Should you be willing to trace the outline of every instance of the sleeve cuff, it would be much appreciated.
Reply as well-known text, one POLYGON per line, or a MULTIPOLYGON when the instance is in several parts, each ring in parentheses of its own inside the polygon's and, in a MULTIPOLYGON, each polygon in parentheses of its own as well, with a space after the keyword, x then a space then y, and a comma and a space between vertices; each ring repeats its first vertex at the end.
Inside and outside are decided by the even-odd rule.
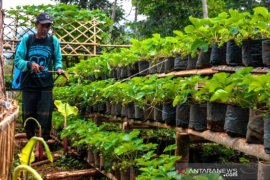
POLYGON ((27 62, 27 69, 30 70, 31 70, 32 63, 31 62, 27 62))

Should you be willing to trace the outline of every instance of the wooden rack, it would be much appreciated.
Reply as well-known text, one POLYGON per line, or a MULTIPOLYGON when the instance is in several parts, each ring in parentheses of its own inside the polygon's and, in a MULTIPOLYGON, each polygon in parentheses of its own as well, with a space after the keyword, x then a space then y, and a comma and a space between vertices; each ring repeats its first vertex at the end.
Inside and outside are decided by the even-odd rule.
MULTIPOLYGON (((132 125, 136 125, 136 128, 140 129, 140 125, 145 126, 161 128, 174 130, 176 131, 178 135, 182 136, 189 135, 200 137, 211 142, 214 142, 244 153, 258 158, 263 160, 270 161, 270 155, 265 153, 263 144, 248 144, 244 138, 233 138, 229 136, 224 132, 215 132, 208 130, 201 132, 196 131, 191 129, 185 129, 178 127, 166 125, 167 124, 153 121, 141 121, 130 119, 118 117, 96 113, 89 116, 99 121, 122 123, 127 122, 131 124, 132 128, 132 125)), ((180 155, 183 156, 183 154, 180 155)))
MULTIPOLYGON (((223 65, 219 65, 221 66, 215 66, 210 68, 198 69, 187 70, 177 71, 173 71, 168 73, 164 73, 158 74, 158 78, 159 76, 160 78, 168 76, 173 75, 177 77, 187 76, 196 75, 211 75, 220 72, 229 72, 231 73, 236 71, 242 68, 244 68, 244 66, 230 67, 232 66, 223 65)), ((266 67, 261 67, 257 68, 254 68, 252 71, 253 74, 265 74, 270 72, 270 69, 266 67)))

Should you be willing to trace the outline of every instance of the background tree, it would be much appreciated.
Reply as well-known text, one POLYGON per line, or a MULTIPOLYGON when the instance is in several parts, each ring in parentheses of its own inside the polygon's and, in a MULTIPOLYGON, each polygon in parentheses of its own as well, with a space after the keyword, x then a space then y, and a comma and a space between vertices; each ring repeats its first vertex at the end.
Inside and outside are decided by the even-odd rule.
MULTIPOLYGON (((203 17, 202 4, 202 0, 162 0, 158 1, 146 0, 132 0, 132 5, 136 7, 138 13, 146 16, 145 20, 140 21, 129 24, 132 30, 135 32, 134 37, 137 38, 145 38, 150 37, 154 33, 158 33, 165 36, 173 35, 173 30, 180 30, 184 27, 190 23, 188 19, 189 16, 199 17, 203 17)), ((259 6, 265 6, 270 8, 270 0, 260 0, 262 1, 254 0, 207 0, 208 8, 208 16, 213 17, 221 12, 229 10, 231 8, 246 11, 251 11, 254 7, 259 6)))

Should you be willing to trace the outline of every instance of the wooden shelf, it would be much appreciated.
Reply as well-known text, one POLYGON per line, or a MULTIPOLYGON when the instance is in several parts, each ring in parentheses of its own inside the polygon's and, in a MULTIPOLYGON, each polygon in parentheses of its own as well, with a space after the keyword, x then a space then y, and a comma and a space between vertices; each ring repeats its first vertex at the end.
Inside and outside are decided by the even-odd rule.
MULTIPOLYGON (((232 73, 242 68, 245 68, 245 66, 236 66, 234 67, 225 65, 221 65, 219 66, 215 66, 210 68, 198 69, 187 70, 177 71, 173 71, 169 73, 163 73, 156 75, 161 78, 164 77, 166 77, 172 75, 176 76, 177 77, 189 76, 194 75, 209 75, 214 74, 220 72, 230 72, 232 73)), ((257 74, 265 74, 270 72, 270 69, 266 67, 256 67, 258 68, 253 68, 252 73, 257 74)))
POLYGON ((242 138, 233 138, 227 135, 226 133, 222 132, 215 132, 208 130, 201 132, 195 131, 191 129, 189 129, 182 131, 189 134, 201 137, 208 140, 225 146, 242 152, 246 154, 254 156, 260 159, 262 159, 268 161, 270 160, 270 155, 265 153, 264 148, 265 147, 261 144, 250 144, 246 143, 246 139, 242 138))
POLYGON ((197 69, 187 70, 179 71, 175 71, 168 73, 166 73, 158 74, 158 77, 164 77, 172 75, 179 77, 184 76, 199 75, 207 75, 214 74, 218 72, 217 70, 213 70, 212 68, 207 68, 203 69, 197 69))
MULTIPOLYGON (((244 66, 235 66, 235 67, 224 65, 220 65, 222 66, 218 66, 212 67, 212 70, 220 72, 234 72, 239 69, 244 68, 244 66)), ((266 67, 256 67, 258 68, 253 68, 252 73, 257 74, 266 74, 266 73, 270 72, 270 69, 266 67)))
POLYGON ((123 118, 119 117, 116 117, 109 115, 96 114, 92 116, 98 118, 106 118, 103 120, 108 120, 111 122, 118 122, 116 123, 124 122, 128 122, 131 124, 142 125, 146 125, 154 127, 169 129, 175 130, 178 133, 186 134, 195 136, 200 137, 206 140, 220 144, 233 149, 236 150, 240 151, 246 154, 251 155, 258 158, 263 160, 270 161, 270 155, 265 153, 264 149, 264 145, 260 144, 248 144, 244 138, 233 138, 229 136, 224 132, 215 132, 208 130, 201 132, 196 131, 191 129, 184 129, 180 127, 170 126, 163 123, 151 121, 136 121, 132 119, 123 118))

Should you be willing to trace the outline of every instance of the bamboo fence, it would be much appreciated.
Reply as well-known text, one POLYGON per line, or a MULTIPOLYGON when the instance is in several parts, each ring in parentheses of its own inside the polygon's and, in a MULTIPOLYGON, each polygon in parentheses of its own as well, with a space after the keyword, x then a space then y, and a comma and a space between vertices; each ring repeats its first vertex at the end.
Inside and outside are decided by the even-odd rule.
POLYGON ((19 107, 16 101, 6 101, 2 99, 2 101, 0 98, 0 179, 2 180, 6 180, 10 179, 11 175, 10 169, 11 169, 13 159, 14 149, 14 145, 15 125, 15 121, 19 114, 19 107))
MULTIPOLYGON (((63 56, 97 56, 97 48, 101 40, 102 39, 100 35, 103 31, 100 27, 101 22, 98 19, 94 18, 88 21, 77 21, 77 20, 66 22, 68 21, 62 20, 60 24, 60 22, 55 22, 50 33, 54 35, 59 39, 63 56)), ((16 46, 22 37, 26 34, 35 33, 35 17, 24 14, 24 12, 20 12, 16 15, 9 14, 8 11, 3 10, 4 14, 3 25, 3 45, 4 53, 8 54, 8 56, 13 55, 16 49, 16 46)))

